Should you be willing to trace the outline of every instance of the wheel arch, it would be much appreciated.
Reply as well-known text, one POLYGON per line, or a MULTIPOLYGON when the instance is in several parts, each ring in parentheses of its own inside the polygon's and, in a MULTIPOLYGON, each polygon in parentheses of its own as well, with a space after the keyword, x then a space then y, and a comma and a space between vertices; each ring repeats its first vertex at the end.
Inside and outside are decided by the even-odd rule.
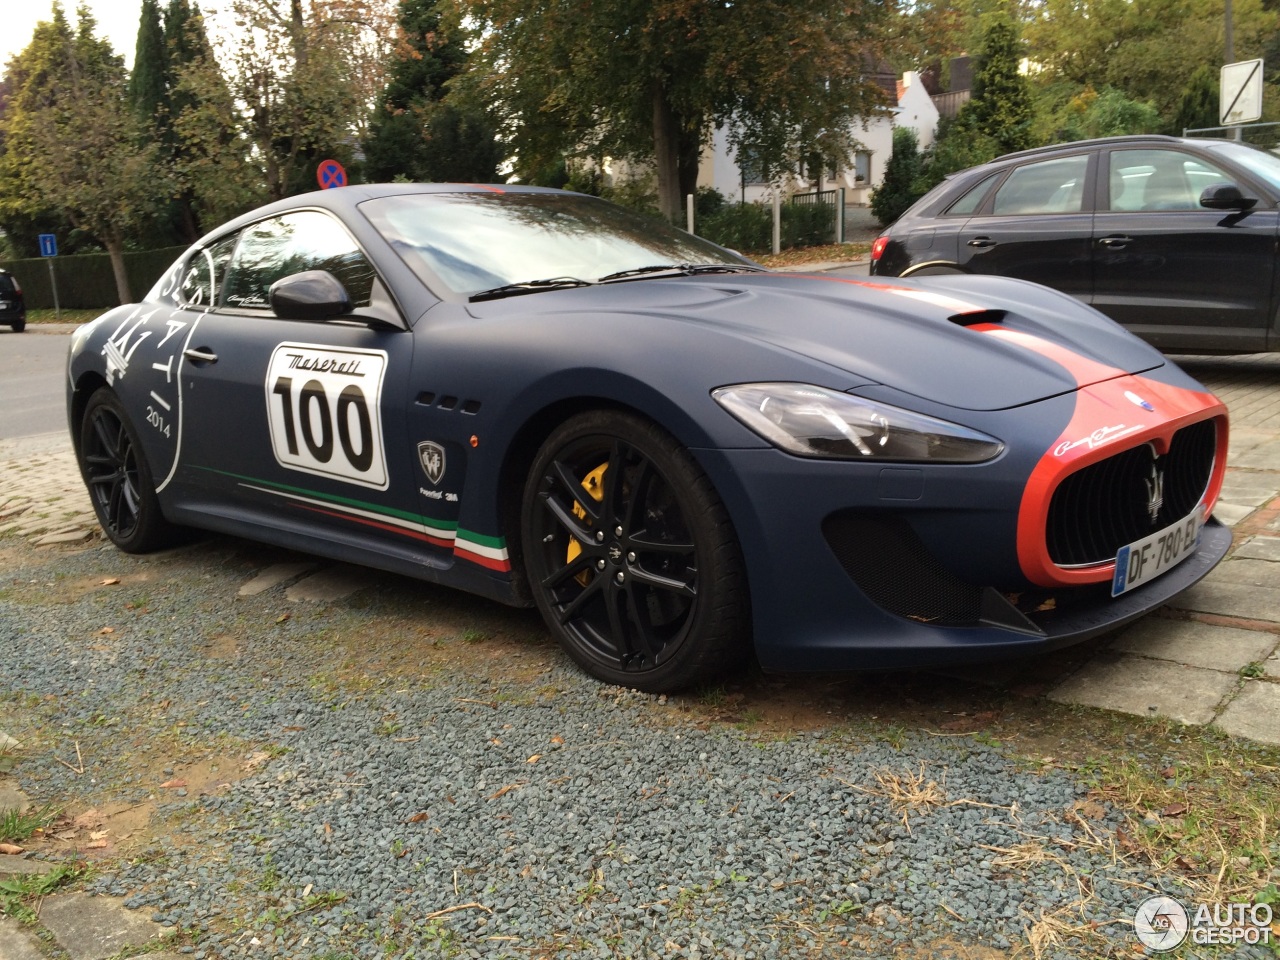
POLYGON ((68 423, 75 443, 78 448, 80 426, 83 422, 85 410, 89 400, 100 388, 108 386, 107 382, 101 374, 95 371, 89 371, 82 374, 75 382, 68 400, 68 423))
POLYGON ((903 278, 915 276, 948 275, 962 275, 966 273, 959 265, 948 261, 930 261, 908 268, 898 275, 903 278))

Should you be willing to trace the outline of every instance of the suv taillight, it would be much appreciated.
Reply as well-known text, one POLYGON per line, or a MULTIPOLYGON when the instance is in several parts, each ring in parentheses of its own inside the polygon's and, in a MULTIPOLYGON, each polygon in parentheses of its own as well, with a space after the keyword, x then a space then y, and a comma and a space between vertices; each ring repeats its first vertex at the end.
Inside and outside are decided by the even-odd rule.
POLYGON ((22 294, 22 289, 19 283, 16 278, 11 278, 11 282, 13 287, 14 293, 19 296, 23 295, 22 294))
POLYGON ((889 240, 888 235, 881 235, 875 239, 872 246, 870 255, 872 261, 879 261, 889 240))

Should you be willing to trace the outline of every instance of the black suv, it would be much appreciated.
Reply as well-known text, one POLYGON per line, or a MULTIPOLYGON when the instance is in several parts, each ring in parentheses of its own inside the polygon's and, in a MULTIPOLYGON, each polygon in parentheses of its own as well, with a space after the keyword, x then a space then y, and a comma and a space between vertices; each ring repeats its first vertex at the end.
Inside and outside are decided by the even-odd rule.
POLYGON ((950 176, 915 204, 874 242, 870 273, 881 276, 969 273, 1017 277, 1048 285, 1087 302, 1165 352, 1240 353, 1280 350, 1280 274, 1276 270, 1280 195, 1280 157, 1237 141, 1148 136, 1129 136, 1063 144, 1011 154, 950 176))
POLYGON ((24 297, 21 287, 17 280, 5 270, 0 269, 0 324, 6 324, 15 332, 21 332, 25 329, 26 321, 26 313, 24 297))

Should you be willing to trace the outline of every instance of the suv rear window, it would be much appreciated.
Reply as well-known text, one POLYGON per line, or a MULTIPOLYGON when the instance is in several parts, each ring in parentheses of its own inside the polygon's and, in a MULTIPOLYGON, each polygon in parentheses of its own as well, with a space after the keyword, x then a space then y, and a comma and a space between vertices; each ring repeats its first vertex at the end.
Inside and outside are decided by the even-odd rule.
POLYGON ((14 289, 14 284, 10 275, 2 273, 0 273, 0 293, 12 293, 14 289))

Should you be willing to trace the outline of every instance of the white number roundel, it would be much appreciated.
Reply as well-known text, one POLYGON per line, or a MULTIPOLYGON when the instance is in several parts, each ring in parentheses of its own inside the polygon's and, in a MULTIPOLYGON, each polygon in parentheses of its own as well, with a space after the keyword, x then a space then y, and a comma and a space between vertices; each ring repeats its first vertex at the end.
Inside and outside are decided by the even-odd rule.
POLYGON ((380 415, 380 398, 387 361, 386 352, 330 347, 312 344, 282 343, 274 350, 267 371, 265 390, 272 446, 275 457, 281 466, 385 491, 389 484, 380 415))

